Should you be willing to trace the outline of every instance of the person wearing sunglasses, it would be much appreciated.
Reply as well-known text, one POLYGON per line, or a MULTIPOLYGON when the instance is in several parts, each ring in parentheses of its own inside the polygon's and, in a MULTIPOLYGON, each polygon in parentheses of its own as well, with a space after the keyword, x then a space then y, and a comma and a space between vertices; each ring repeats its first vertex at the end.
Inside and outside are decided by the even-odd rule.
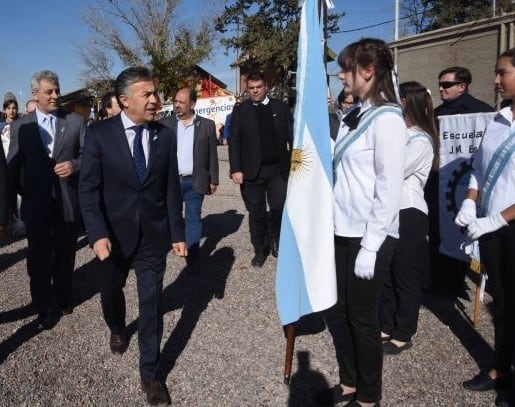
MULTIPOLYGON (((468 270, 468 264, 464 262, 439 253, 440 239, 438 196, 439 173, 438 169, 432 169, 425 188, 425 196, 429 210, 429 242, 431 262, 431 283, 425 279, 423 283, 424 289, 432 283, 432 288, 439 292, 453 296, 464 295, 465 291, 465 276, 468 270)), ((438 116, 487 112, 495 111, 490 105, 472 96, 469 92, 469 87, 472 81, 472 75, 466 67, 454 66, 442 70, 438 76, 439 91, 442 102, 434 111, 436 126, 438 130, 438 116)))
POLYGON ((472 96, 468 91, 469 86, 473 80, 470 71, 466 68, 457 66, 444 69, 439 73, 438 80, 439 91, 442 104, 435 109, 435 116, 462 114, 485 112, 495 111, 490 105, 472 96))

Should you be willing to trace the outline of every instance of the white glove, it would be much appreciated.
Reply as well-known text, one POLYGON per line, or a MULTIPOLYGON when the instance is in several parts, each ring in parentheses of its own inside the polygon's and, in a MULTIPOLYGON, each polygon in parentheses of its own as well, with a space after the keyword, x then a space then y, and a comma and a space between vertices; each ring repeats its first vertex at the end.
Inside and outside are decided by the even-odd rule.
POLYGON ((460 209, 455 219, 455 224, 461 227, 464 227, 468 225, 476 219, 476 204, 474 200, 468 198, 463 201, 460 209))
POLYGON ((375 251, 371 251, 363 247, 361 247, 356 258, 355 265, 354 273, 357 278, 371 280, 374 276, 374 271, 377 253, 375 251))
POLYGON ((484 234, 489 233, 495 231, 508 224, 504 218, 502 217, 501 213, 497 213, 488 217, 478 218, 473 221, 468 225, 467 230, 467 234, 470 239, 475 240, 484 234))

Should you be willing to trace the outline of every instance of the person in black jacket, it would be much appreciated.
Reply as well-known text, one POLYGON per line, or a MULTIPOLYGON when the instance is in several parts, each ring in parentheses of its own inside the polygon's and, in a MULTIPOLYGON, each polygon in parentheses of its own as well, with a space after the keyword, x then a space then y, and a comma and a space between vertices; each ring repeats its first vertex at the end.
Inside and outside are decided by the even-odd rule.
POLYGON ((286 195, 287 181, 290 165, 290 153, 293 140, 293 121, 288 105, 281 101, 269 98, 266 93, 268 89, 262 73, 256 72, 249 75, 247 79, 247 87, 250 98, 233 109, 229 143, 230 174, 234 183, 240 185, 242 196, 249 214, 249 224, 251 239, 255 254, 250 264, 255 267, 262 267, 270 251, 277 256, 281 217, 286 195), (266 208, 267 202, 271 212, 269 229, 267 225, 266 208))
POLYGON ((4 151, 0 151, 0 237, 2 237, 3 233, 8 222, 8 212, 7 205, 8 207, 7 194, 7 168, 5 156, 3 152, 4 151))
POLYGON ((486 103, 472 96, 468 91, 469 86, 472 81, 472 77, 470 72, 467 68, 461 67, 450 67, 441 71, 438 77, 440 97, 443 103, 435 109, 435 116, 489 112, 495 111, 492 107, 486 103))
MULTIPOLYGON (((439 253, 440 240, 439 221, 438 196, 439 172, 436 170, 432 170, 425 188, 425 196, 429 209, 429 243, 432 267, 432 278, 433 288, 454 295, 462 294, 464 288, 464 278, 468 270, 468 264, 464 262, 439 253)), ((438 123, 437 116, 489 112, 494 111, 493 107, 469 94, 469 86, 472 81, 471 72, 466 68, 457 66, 444 69, 438 75, 440 95, 442 102, 434 111, 437 129, 438 123)))

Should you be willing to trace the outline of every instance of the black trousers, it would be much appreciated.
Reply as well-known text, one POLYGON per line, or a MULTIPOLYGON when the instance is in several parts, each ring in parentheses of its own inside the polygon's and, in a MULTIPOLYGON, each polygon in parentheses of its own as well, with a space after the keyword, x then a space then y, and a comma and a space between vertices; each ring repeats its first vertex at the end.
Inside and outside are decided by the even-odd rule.
POLYGON ((361 238, 347 238, 335 236, 335 254, 339 305, 342 310, 343 323, 342 334, 342 348, 347 352, 340 367, 340 379, 342 384, 357 388, 356 399, 363 402, 378 402, 381 398, 383 357, 378 316, 379 305, 383 288, 383 283, 390 269, 396 239, 390 237, 386 238, 377 254, 374 276, 371 280, 360 279, 355 276, 354 271, 355 261, 360 248, 361 238))
POLYGON ((269 238, 272 237, 278 239, 280 232, 280 228, 283 208, 286 197, 287 181, 282 177, 281 172, 280 164, 275 164, 271 165, 262 165, 260 172, 257 178, 253 180, 245 180, 241 187, 241 192, 246 208, 249 213, 249 225, 251 241, 255 252, 268 252, 269 248, 269 238), (267 224, 267 201, 270 208, 270 225, 267 224))
POLYGON ((122 333, 125 328, 125 297, 123 291, 131 263, 133 264, 136 276, 139 307, 138 330, 138 341, 140 357, 139 364, 141 378, 146 381, 155 380, 163 331, 162 291, 163 287, 163 278, 166 267, 166 255, 157 257, 153 255, 145 240, 142 236, 132 259, 124 257, 117 248, 113 248, 111 256, 103 262, 98 261, 98 267, 102 268, 101 297, 101 303, 104 317, 109 328, 113 333, 122 333))
POLYGON ((399 218, 399 233, 400 237, 395 247, 391 269, 385 280, 379 313, 381 331, 390 335, 392 339, 408 342, 417 330, 418 319, 421 296, 421 280, 429 268, 429 252, 427 239, 428 227, 428 218, 424 213, 414 208, 408 208, 400 211, 399 218))
POLYGON ((483 235, 480 239, 480 249, 481 261, 485 265, 488 276, 488 283, 492 292, 494 312, 493 316, 495 335, 495 355, 494 368, 502 373, 509 373, 512 362, 512 356, 515 343, 515 319, 512 314, 515 309, 515 221, 511 221, 508 226, 491 233, 483 235))
POLYGON ((56 210, 46 216, 27 216, 25 221, 28 244, 27 269, 30 280, 30 290, 33 304, 40 315, 50 311, 54 307, 64 308, 72 306, 71 292, 72 288, 72 278, 75 262, 76 243, 78 236, 78 228, 76 222, 65 222, 56 210))

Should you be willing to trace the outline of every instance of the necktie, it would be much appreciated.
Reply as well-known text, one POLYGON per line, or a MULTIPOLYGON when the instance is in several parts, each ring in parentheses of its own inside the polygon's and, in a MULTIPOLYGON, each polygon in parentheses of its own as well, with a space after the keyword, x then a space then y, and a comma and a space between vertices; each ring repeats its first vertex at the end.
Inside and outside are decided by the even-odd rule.
POLYGON ((44 118, 45 130, 46 130, 48 135, 47 136, 46 145, 48 149, 49 156, 52 156, 53 149, 55 137, 55 131, 53 125, 53 116, 50 115, 44 118))
POLYGON ((132 126, 135 131, 135 135, 133 147, 133 159, 137 175, 141 183, 143 183, 146 173, 146 164, 142 141, 142 137, 144 126, 132 126))

